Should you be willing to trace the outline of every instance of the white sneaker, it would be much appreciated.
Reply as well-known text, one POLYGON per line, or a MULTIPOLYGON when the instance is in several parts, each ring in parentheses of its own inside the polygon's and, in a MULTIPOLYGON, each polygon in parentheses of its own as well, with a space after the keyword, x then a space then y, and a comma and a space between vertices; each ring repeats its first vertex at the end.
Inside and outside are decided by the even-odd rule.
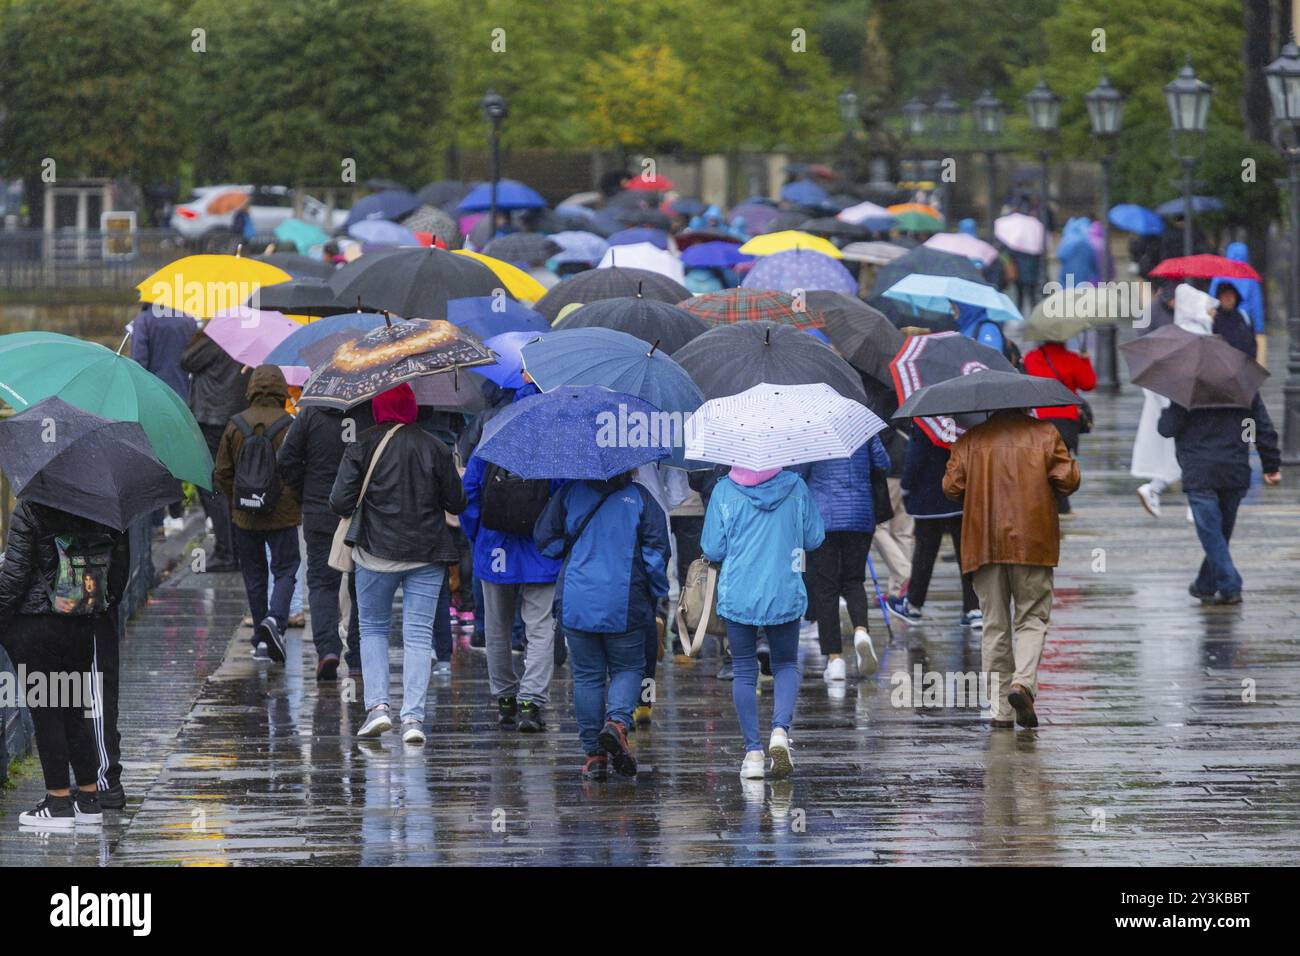
POLYGON ((772 773, 774 777, 782 777, 787 776, 793 771, 793 764, 788 736, 786 731, 781 728, 777 728, 772 731, 769 743, 768 754, 772 762, 772 773))
POLYGON ((878 668, 878 658, 868 631, 864 628, 857 628, 854 634, 854 645, 856 656, 857 670, 860 676, 874 674, 878 668))
POLYGON ((836 658, 829 661, 824 671, 824 680, 831 682, 842 682, 846 680, 846 666, 843 658, 836 658))
POLYGON ((211 534, 214 532, 214 528, 213 523, 211 518, 205 518, 205 531, 207 534, 211 534))
POLYGON ((761 750, 747 752, 740 771, 740 776, 745 779, 762 779, 765 775, 766 758, 761 750))
POLYGON ((1194 524, 1195 520, 1194 515, 1189 505, 1186 511, 1186 516, 1188 523, 1194 524))
POLYGON ((366 720, 356 734, 363 738, 379 736, 392 728, 392 722, 387 707, 376 706, 368 714, 366 720))
POLYGON ((1150 483, 1146 483, 1139 486, 1136 491, 1138 497, 1144 509, 1153 517, 1160 517, 1161 512, 1160 499, 1160 494, 1153 489, 1150 483))
POLYGON ((412 719, 403 720, 403 728, 402 739, 405 744, 416 745, 420 745, 424 744, 426 738, 420 723, 412 719))
POLYGON ((171 535, 180 532, 184 527, 184 518, 179 518, 165 517, 163 527, 165 535, 171 535))

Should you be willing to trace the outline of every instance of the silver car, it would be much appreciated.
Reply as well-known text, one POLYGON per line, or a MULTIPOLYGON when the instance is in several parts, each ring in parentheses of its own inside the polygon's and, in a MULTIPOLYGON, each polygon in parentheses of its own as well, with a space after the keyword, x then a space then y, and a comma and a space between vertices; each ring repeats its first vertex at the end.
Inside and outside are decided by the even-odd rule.
MULTIPOLYGON (((269 242, 276 227, 285 220, 294 217, 295 194, 292 188, 281 186, 258 186, 225 184, 196 187, 190 199, 172 209, 170 224, 183 239, 203 251, 218 252, 230 251, 240 240, 234 230, 235 211, 215 212, 209 208, 218 198, 232 192, 242 192, 251 195, 251 204, 247 208, 256 237, 269 242)), ((332 233, 346 218, 347 210, 330 210, 326 204, 305 193, 301 198, 302 209, 299 218, 332 233)))

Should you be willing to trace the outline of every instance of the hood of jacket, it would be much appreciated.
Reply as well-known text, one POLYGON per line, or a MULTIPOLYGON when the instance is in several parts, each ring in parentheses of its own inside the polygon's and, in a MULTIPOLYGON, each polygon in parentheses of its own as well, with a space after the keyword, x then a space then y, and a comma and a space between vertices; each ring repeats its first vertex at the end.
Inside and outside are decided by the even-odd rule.
POLYGON ((1225 257, 1231 260, 1249 264, 1250 263, 1248 245, 1243 242, 1232 242, 1227 247, 1225 257))
POLYGON ((1212 329, 1213 321, 1211 309, 1217 311, 1218 305, 1217 299, 1201 291, 1186 283, 1182 283, 1176 287, 1174 295, 1174 320, 1177 325, 1189 331, 1199 334, 1208 334, 1212 329))
POLYGON ((280 366, 265 364, 257 367, 252 373, 245 393, 250 405, 276 405, 283 406, 289 395, 287 383, 280 366))
POLYGON ((414 424, 418 415, 418 407, 413 390, 408 383, 404 382, 379 394, 372 399, 372 409, 376 423, 397 422, 403 424, 414 424))
POLYGON ((773 511, 790 495, 800 480, 798 476, 792 472, 783 470, 772 478, 757 485, 747 486, 733 483, 738 491, 759 509, 765 511, 773 511))

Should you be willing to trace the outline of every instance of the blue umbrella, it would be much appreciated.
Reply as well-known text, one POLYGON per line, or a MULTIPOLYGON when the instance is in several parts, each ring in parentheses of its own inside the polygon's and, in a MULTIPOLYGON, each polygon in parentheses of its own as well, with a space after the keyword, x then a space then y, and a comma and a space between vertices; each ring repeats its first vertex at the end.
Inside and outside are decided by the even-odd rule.
POLYGON ((783 201, 809 207, 819 207, 826 203, 829 197, 827 192, 821 187, 807 180, 797 180, 783 186, 780 194, 783 201))
POLYGON ((421 246, 418 238, 408 227, 383 219, 368 219, 352 223, 348 228, 349 235, 369 245, 388 246, 421 246))
POLYGON ((1161 235, 1164 231, 1165 225, 1159 214, 1149 208, 1135 204, 1119 204, 1109 209, 1108 218, 1111 224, 1119 229, 1141 235, 1161 235))
POLYGON ((884 291, 884 297, 908 303, 916 310, 947 313, 952 303, 984 308, 990 320, 997 322, 1022 319, 1020 312, 1007 296, 988 285, 950 276, 938 276, 912 272, 884 291))
MULTIPOLYGON (((1196 196, 1191 196, 1191 203, 1193 214, 1208 213, 1223 210, 1223 203, 1214 197, 1196 196)), ((1155 209, 1161 217, 1176 217, 1184 214, 1184 199, 1180 197, 1163 203, 1155 209)))
POLYGON ((493 364, 476 367, 473 371, 504 389, 517 389, 523 387, 526 383, 523 376, 524 362, 521 351, 526 344, 538 340, 540 336, 549 333, 513 331, 488 338, 484 343, 497 355, 497 361, 493 364))
POLYGON ((752 261, 754 257, 747 254, 739 253, 737 244, 724 241, 710 241, 693 244, 682 253, 683 266, 689 268, 718 268, 729 269, 742 262, 752 261))
POLYGON ((572 262, 582 262, 594 265, 600 262, 608 248, 609 244, 605 239, 591 232, 574 230, 552 233, 549 238, 562 248, 550 261, 558 264, 572 262))
POLYGON ((858 221, 858 225, 872 232, 888 232, 893 229, 896 223, 896 219, 891 215, 886 216, 868 217, 858 221))
POLYGON ((557 331, 524 347, 523 360, 528 374, 543 392, 569 386, 600 385, 644 400, 672 417, 664 419, 671 427, 671 440, 664 442, 671 452, 670 464, 685 468, 683 431, 686 419, 703 403, 704 397, 687 372, 665 353, 636 337, 613 329, 593 327, 557 331))
POLYGON ((794 295, 796 290, 823 290, 855 295, 858 289, 858 282, 847 269, 836 260, 822 253, 805 249, 792 249, 761 257, 741 283, 741 288, 778 291, 794 295))
POLYGON ((668 236, 666 232, 659 229, 647 227, 634 227, 617 231, 609 236, 608 245, 628 245, 645 242, 653 245, 662 250, 668 250, 668 236))
MULTIPOLYGON (((500 210, 531 209, 546 208, 547 203, 537 192, 524 184, 514 180, 505 179, 498 182, 496 206, 500 210)), ((475 186, 465 198, 458 204, 457 209, 460 213, 483 212, 491 209, 491 183, 483 183, 475 186)))
POLYGON ((382 220, 395 221, 415 211, 422 205, 417 196, 404 190, 385 190, 364 197, 355 204, 350 211, 344 225, 348 226, 364 220, 382 220))
POLYGON ((668 456, 669 448, 638 440, 641 433, 652 439, 658 437, 658 431, 649 436, 650 426, 661 418, 659 410, 641 399, 598 386, 564 387, 522 399, 495 416, 486 426, 475 454, 526 479, 581 479, 604 480, 668 456))
POLYGON ((267 356, 264 363, 282 366, 302 366, 313 368, 321 361, 322 352, 326 359, 342 341, 354 339, 386 324, 382 314, 352 311, 333 315, 315 320, 301 326, 282 341, 267 356))
POLYGON ((482 339, 513 331, 538 332, 549 332, 551 327, 544 316, 515 301, 491 296, 451 299, 447 305, 447 319, 455 325, 462 327, 482 339))

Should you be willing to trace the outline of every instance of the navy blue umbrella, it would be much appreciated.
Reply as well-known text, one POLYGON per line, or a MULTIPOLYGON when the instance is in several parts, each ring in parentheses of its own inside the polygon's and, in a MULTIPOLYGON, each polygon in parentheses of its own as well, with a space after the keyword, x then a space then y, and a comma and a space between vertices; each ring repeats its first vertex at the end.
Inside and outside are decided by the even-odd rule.
POLYGON ((478 296, 450 300, 447 306, 447 320, 484 339, 514 331, 545 333, 552 329, 547 319, 537 312, 515 301, 491 296, 478 296))
POLYGON ((368 220, 382 220, 395 221, 417 210, 422 204, 417 196, 405 190, 385 190, 365 196, 355 204, 349 212, 344 225, 350 226, 357 222, 368 220))
POLYGON ((475 454, 526 479, 576 479, 605 480, 668 456, 671 449, 658 441, 662 434, 659 409, 638 398, 597 386, 565 387, 516 401, 488 423, 475 454))
MULTIPOLYGON (((1214 197, 1198 196, 1191 196, 1191 206, 1194 214, 1199 214, 1215 212, 1223 209, 1223 203, 1214 197)), ((1184 199, 1180 197, 1163 203, 1155 209, 1161 217, 1175 217, 1184 215, 1184 199)))
POLYGON ((655 228, 641 226, 619 230, 608 237, 608 245, 628 245, 645 242, 653 245, 662 250, 668 250, 668 236, 665 231, 655 228))

